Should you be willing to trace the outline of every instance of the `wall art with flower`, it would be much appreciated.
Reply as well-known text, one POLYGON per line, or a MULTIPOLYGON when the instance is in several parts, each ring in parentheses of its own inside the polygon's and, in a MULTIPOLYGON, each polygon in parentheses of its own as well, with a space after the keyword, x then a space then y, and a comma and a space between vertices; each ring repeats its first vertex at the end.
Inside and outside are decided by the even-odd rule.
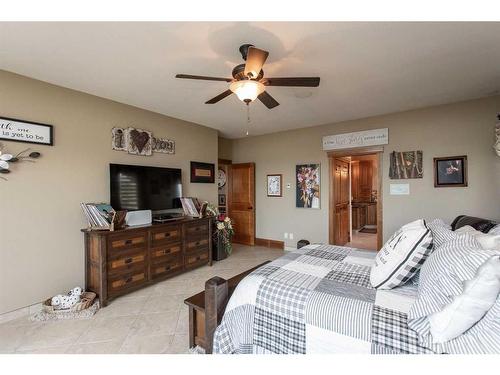
POLYGON ((320 164, 302 164, 300 165, 296 165, 296 208, 313 208, 320 209, 320 164))

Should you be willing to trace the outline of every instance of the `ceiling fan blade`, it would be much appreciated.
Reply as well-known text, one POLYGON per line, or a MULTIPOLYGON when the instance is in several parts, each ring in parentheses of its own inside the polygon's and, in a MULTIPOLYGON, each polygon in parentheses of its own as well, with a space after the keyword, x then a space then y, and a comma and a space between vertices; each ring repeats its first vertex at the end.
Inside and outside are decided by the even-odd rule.
POLYGON ((269 86, 280 86, 303 87, 318 87, 320 82, 320 77, 282 77, 278 78, 266 78, 261 81, 264 85, 269 86))
POLYGON ((228 89, 222 93, 204 103, 207 104, 214 104, 218 102, 223 99, 232 94, 232 91, 228 89))
POLYGON ((271 109, 279 105, 279 104, 270 94, 265 91, 263 91, 258 97, 259 100, 269 109, 271 109))
POLYGON ((250 75, 250 78, 257 78, 269 54, 269 52, 253 47, 249 47, 246 62, 244 73, 246 77, 250 75))
POLYGON ((175 76, 176 78, 187 79, 203 80, 214 81, 220 81, 231 82, 234 80, 230 78, 213 77, 205 76, 190 75, 184 74, 178 74, 175 76))

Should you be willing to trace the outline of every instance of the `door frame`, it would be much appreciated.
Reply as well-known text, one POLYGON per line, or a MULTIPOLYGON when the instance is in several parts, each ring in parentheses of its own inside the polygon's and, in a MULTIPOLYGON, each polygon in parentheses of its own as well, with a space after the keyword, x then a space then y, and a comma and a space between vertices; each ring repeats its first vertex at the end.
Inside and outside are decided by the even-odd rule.
POLYGON ((378 170, 377 213, 377 247, 379 250, 382 246, 383 240, 383 192, 382 188, 383 184, 382 180, 383 174, 383 155, 384 149, 380 146, 375 146, 371 147, 362 147, 332 151, 327 152, 329 163, 329 244, 334 244, 334 229, 336 224, 335 215, 335 203, 334 205, 335 189, 333 180, 334 174, 334 159, 339 158, 345 158, 351 156, 356 156, 373 154, 377 155, 378 170))

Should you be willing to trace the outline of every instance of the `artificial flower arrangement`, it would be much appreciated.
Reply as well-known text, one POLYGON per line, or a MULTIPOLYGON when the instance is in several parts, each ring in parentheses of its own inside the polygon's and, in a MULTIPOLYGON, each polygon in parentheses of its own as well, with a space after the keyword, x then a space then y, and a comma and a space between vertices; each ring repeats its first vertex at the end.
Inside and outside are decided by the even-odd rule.
POLYGON ((207 202, 207 206, 206 211, 212 216, 216 217, 216 225, 214 233, 215 240, 221 240, 222 244, 227 255, 230 255, 232 251, 232 245, 231 240, 234 234, 234 231, 231 219, 224 214, 221 214, 218 209, 218 208, 207 202))

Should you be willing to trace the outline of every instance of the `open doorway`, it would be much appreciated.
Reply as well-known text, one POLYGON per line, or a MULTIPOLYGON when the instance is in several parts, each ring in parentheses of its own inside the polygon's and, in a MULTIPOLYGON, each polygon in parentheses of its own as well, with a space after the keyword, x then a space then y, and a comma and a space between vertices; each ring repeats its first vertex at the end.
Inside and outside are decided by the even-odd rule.
POLYGON ((380 248, 382 243, 382 223, 381 160, 381 150, 366 148, 329 153, 330 165, 330 219, 329 223, 330 229, 330 243, 338 245, 364 249, 376 250, 380 248))

